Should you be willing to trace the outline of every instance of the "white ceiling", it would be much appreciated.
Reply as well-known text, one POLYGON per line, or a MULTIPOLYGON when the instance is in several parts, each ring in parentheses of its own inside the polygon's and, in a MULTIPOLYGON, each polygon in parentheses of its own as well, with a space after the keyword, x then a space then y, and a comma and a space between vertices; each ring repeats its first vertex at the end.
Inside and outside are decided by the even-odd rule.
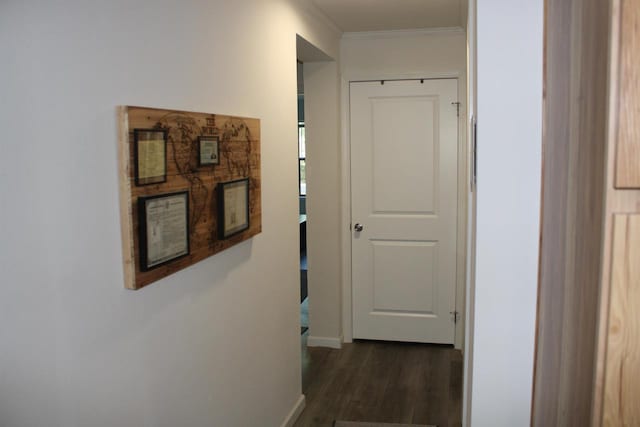
POLYGON ((465 27, 467 0, 313 0, 317 7, 322 11, 344 32, 360 32, 431 28, 452 27, 465 27))

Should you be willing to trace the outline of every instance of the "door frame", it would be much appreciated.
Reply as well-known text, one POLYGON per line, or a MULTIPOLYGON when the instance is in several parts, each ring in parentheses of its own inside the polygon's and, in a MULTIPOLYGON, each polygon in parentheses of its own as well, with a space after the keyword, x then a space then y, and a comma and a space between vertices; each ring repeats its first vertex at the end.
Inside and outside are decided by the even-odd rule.
POLYGON ((467 259, 467 212, 469 188, 469 172, 468 164, 469 152, 467 138, 467 98, 466 76, 464 71, 450 71, 437 73, 430 72, 402 74, 368 73, 342 73, 341 80, 341 200, 342 209, 341 213, 342 279, 342 329, 344 342, 348 343, 353 341, 352 287, 351 253, 351 173, 350 108, 350 83, 366 81, 435 79, 458 78, 458 101, 461 102, 458 124, 458 195, 457 241, 455 308, 458 313, 458 320, 455 327, 454 347, 463 350, 465 329, 465 294, 467 259))

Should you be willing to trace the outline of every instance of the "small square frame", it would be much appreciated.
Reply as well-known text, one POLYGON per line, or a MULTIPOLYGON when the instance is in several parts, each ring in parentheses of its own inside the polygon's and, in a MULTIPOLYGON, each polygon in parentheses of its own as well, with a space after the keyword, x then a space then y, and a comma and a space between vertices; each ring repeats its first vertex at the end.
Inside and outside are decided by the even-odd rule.
POLYGON ((139 246, 139 252, 140 258, 139 262, 141 271, 148 271, 189 255, 190 251, 189 212, 189 190, 149 196, 141 196, 137 199, 138 211, 139 246), (185 201, 184 219, 185 225, 186 250, 180 251, 163 258, 156 260, 149 260, 149 241, 148 237, 149 224, 147 224, 147 212, 148 202, 164 198, 168 200, 177 197, 184 197, 185 201))
POLYGON ((167 133, 165 130, 157 129, 134 129, 134 157, 135 169, 135 184, 138 186, 148 185, 162 183, 166 182, 167 168, 167 133), (161 161, 163 162, 162 169, 163 169, 162 173, 156 176, 146 177, 140 177, 141 167, 141 162, 145 161, 145 160, 140 153, 141 144, 146 141, 157 141, 159 137, 163 142, 163 148, 161 152, 164 158, 161 161))
POLYGON ((198 139, 198 162, 200 167, 205 166, 218 165, 220 162, 219 149, 219 145, 220 141, 218 136, 199 136, 198 139), (212 144, 210 149, 207 145, 212 144))
POLYGON ((250 195, 249 187, 250 181, 249 177, 241 179, 217 184, 218 228, 219 239, 227 239, 249 229, 250 225, 249 199, 250 195), (232 216, 231 224, 227 225, 227 220, 232 216), (235 218, 239 213, 243 217, 235 218))

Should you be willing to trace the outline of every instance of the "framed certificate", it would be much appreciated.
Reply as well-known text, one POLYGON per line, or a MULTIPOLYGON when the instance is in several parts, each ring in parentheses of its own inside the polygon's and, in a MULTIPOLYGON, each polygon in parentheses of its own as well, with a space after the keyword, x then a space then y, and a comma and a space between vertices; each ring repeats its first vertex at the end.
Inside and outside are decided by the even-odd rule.
POLYGON ((149 196, 138 197, 139 236, 140 270, 146 271, 190 254, 189 235, 189 191, 149 196))
POLYGON ((219 239, 225 239, 249 229, 249 178, 242 179, 217 184, 218 221, 219 239))
POLYGON ((139 186, 166 182, 167 156, 166 148, 167 138, 167 134, 165 130, 149 129, 134 129, 135 184, 139 186))
POLYGON ((219 138, 216 136, 202 136, 198 138, 199 150, 199 166, 218 165, 219 163, 219 152, 218 148, 219 142, 219 138))

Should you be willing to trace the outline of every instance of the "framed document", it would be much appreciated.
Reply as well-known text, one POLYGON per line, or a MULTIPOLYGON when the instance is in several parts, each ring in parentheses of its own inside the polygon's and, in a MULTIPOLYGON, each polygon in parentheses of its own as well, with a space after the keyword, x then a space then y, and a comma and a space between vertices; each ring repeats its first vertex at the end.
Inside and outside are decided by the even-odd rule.
POLYGON ((167 156, 166 150, 167 134, 165 130, 149 129, 134 129, 135 184, 139 186, 142 185, 154 184, 166 182, 167 156))
POLYGON ((199 152, 199 166, 218 165, 219 163, 219 152, 218 148, 219 142, 219 138, 216 136, 202 136, 198 138, 199 152))
POLYGON ((228 238, 249 228, 249 178, 242 179, 218 184, 217 189, 218 219, 219 238, 224 239, 228 238))
POLYGON ((140 270, 146 271, 190 254, 189 237, 189 191, 149 196, 138 197, 139 236, 140 270))

